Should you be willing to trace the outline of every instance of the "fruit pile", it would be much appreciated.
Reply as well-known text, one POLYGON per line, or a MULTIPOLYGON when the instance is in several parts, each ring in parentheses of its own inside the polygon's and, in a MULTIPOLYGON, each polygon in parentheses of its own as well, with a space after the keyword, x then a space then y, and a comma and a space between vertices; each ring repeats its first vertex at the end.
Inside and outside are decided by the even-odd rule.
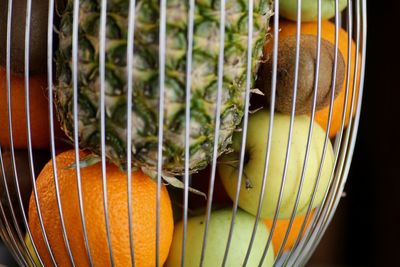
MULTIPOLYGON (((329 21, 334 15, 334 6, 323 0, 319 76, 316 80, 317 40, 317 1, 303 1, 301 12, 302 20, 298 71, 296 75, 296 0, 280 0, 279 37, 273 35, 269 25, 273 3, 268 0, 254 0, 251 86, 257 94, 251 94, 251 108, 258 108, 249 115, 247 130, 243 128, 247 67, 248 1, 235 0, 226 2, 225 36, 222 81, 218 77, 220 42, 220 1, 198 1, 194 10, 193 49, 190 94, 190 140, 185 140, 187 61, 188 1, 177 0, 167 1, 165 48, 165 85, 163 125, 159 126, 159 48, 160 2, 153 0, 137 0, 132 70, 128 68, 127 59, 129 0, 109 0, 107 8, 104 84, 101 92, 100 36, 100 1, 80 0, 78 32, 78 114, 74 114, 73 64, 72 60, 73 0, 65 0, 65 9, 60 18, 57 38, 56 79, 54 90, 56 140, 64 140, 65 144, 57 152, 56 158, 45 165, 36 179, 37 194, 32 193, 29 204, 29 226, 31 235, 26 235, 26 243, 34 256, 33 243, 45 266, 52 266, 54 261, 60 266, 131 266, 133 259, 136 266, 156 266, 156 223, 158 143, 159 128, 163 128, 162 153, 162 176, 165 180, 160 192, 158 253, 160 266, 174 267, 181 265, 183 232, 182 213, 182 184, 185 168, 185 143, 189 142, 189 172, 191 176, 186 244, 185 266, 198 266, 201 259, 206 221, 204 216, 208 199, 213 199, 203 266, 217 266, 222 264, 230 230, 233 204, 238 194, 238 207, 229 252, 226 256, 226 266, 242 266, 253 231, 257 231, 246 266, 259 266, 260 259, 264 258, 262 266, 272 266, 278 253, 290 251, 310 222, 315 208, 321 204, 327 191, 334 167, 334 151, 330 140, 325 144, 326 136, 333 139, 350 120, 352 89, 346 97, 346 85, 353 89, 354 60, 348 65, 348 57, 355 57, 355 44, 348 56, 348 35, 343 29, 339 30, 337 67, 334 71, 335 25, 329 21), (213 158, 214 140, 217 140, 218 160, 215 184, 210 184, 210 164, 213 158), (277 87, 272 86, 274 37, 278 39, 277 87), (308 141, 315 86, 318 86, 312 135, 308 141), (219 104, 219 135, 215 137, 216 111, 219 104), (133 76, 132 95, 128 95, 128 74, 133 76), (243 173, 239 173, 242 147, 244 151, 243 173), (271 229, 274 227, 269 248, 263 256, 271 229), (98 161, 103 151, 108 162, 104 166, 98 161), (79 143, 80 151, 77 156, 70 143, 79 143), (131 182, 129 186, 126 169, 132 167, 131 182), (131 162, 128 162, 127 145, 131 145, 131 162), (221 82, 221 103, 216 101, 221 82), (126 111, 130 97, 133 109, 126 111), (212 195, 207 194, 211 185, 215 189, 212 195), (254 228, 257 214, 262 219, 254 228), (247 132, 247 138, 242 145, 243 132, 247 132), (331 115, 330 108, 332 96, 334 100, 331 115), (100 146, 104 139, 105 150, 100 146), (76 169, 76 159, 81 165, 76 169), (75 141, 75 129, 79 137, 75 141), (352 70, 347 78, 348 67, 352 70), (134 259, 130 256, 133 247, 134 259)), ((41 14, 48 6, 35 3, 32 17, 37 19, 39 31, 32 34, 31 59, 43 63, 30 65, 30 98, 24 92, 22 35, 13 40, 12 86, 11 99, 14 145, 20 149, 27 149, 26 111, 24 103, 29 100, 33 149, 48 149, 50 141, 48 123, 42 123, 48 114, 45 70, 40 68, 46 59, 39 41, 45 39, 46 23, 41 14)), ((0 52, 0 125, 8 125, 7 92, 4 53, 0 52)), ((10 146, 9 129, 0 132, 1 146, 10 146)), ((346 1, 339 1, 340 12, 346 7, 346 1)), ((5 25, 1 15, 0 34, 5 25)), ((18 5, 25 1, 14 1, 18 5)))

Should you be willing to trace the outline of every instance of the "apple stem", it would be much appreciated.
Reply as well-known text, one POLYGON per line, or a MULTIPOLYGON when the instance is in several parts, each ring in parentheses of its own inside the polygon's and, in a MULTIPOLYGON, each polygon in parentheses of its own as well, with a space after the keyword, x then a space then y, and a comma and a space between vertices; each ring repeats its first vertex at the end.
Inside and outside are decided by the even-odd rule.
POLYGON ((248 189, 252 189, 253 188, 252 184, 250 180, 246 174, 245 172, 243 173, 245 177, 245 183, 247 191, 248 189))

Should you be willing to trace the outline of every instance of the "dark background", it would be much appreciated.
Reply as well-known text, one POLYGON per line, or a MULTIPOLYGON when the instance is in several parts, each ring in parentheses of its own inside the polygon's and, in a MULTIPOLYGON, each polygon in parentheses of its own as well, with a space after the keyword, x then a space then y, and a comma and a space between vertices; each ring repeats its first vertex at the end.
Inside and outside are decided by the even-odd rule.
MULTIPOLYGON (((394 1, 370 1, 368 3, 368 26, 367 59, 363 103, 358 137, 352 164, 345 191, 347 195, 340 203, 332 223, 309 264, 310 267, 325 266, 399 266, 400 240, 400 146, 399 140, 400 134, 400 88, 399 84, 400 74, 400 65, 399 20, 398 2, 394 1)), ((3 248, 0 246, 0 264, 7 264, 3 248)))

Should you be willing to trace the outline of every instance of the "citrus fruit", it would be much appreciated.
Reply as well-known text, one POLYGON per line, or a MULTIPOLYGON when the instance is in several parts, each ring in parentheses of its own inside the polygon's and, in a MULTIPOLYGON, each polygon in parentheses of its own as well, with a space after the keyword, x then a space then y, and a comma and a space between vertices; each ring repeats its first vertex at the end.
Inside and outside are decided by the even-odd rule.
MULTIPOLYGON (((329 137, 334 137, 341 128, 346 89, 347 71, 349 66, 348 61, 348 34, 345 30, 340 28, 339 30, 338 49, 342 54, 345 64, 345 75, 342 89, 334 100, 331 125, 329 132, 329 137)), ((355 59, 356 49, 354 41, 352 41, 351 48, 351 57, 349 87, 349 92, 348 96, 346 114, 344 126, 347 126, 350 118, 350 110, 353 87, 355 81, 354 79, 355 59)), ((296 36, 297 30, 297 24, 298 23, 286 20, 280 20, 279 25, 280 30, 279 35, 279 41, 292 36, 296 36)), ((335 24, 324 20, 321 24, 321 38, 334 44, 335 42, 335 24)), ((315 119, 326 131, 329 114, 329 104, 328 106, 320 110, 315 113, 315 119)), ((307 22, 301 24, 301 35, 313 35, 317 36, 317 30, 318 24, 315 22, 307 22)), ((272 48, 273 41, 272 40, 265 45, 265 54, 267 54, 272 48)), ((358 96, 358 87, 356 87, 356 101, 358 96)), ((359 82, 359 71, 358 69, 357 86, 359 82)), ((359 61, 359 66, 361 65, 361 61, 359 61)), ((355 110, 354 108, 353 115, 354 117, 355 110)), ((358 60, 362 60, 360 56, 358 60)))
MULTIPOLYGON (((132 203, 133 235, 135 255, 135 266, 155 266, 156 212, 156 196, 157 184, 141 172, 133 172, 131 192, 132 203)), ((103 202, 101 163, 81 169, 83 204, 90 250, 94 266, 110 266, 103 202)), ((59 188, 64 220, 69 242, 76 266, 89 266, 83 235, 79 205, 76 172, 75 168, 69 168, 74 162, 75 152, 71 150, 60 154, 56 158, 59 188)), ((111 242, 115 266, 131 266, 127 200, 127 175, 114 165, 107 163, 107 181, 108 213, 110 228, 111 242)), ((52 164, 50 161, 44 168, 38 177, 36 184, 45 228, 58 265, 63 266, 71 266, 62 235, 56 199, 52 164)), ((166 187, 162 186, 160 197, 160 219, 159 256, 160 264, 163 264, 167 257, 172 239, 173 231, 173 218, 170 199, 166 187)), ((29 208, 29 224, 33 238, 45 265, 51 267, 51 261, 44 242, 33 197, 31 197, 29 208)), ((87 154, 81 151, 80 158, 82 159, 87 154)))
MULTIPOLYGON (((231 221, 232 209, 226 209, 214 211, 211 214, 208 232, 207 241, 203 266, 208 267, 221 266, 226 248, 231 221)), ((250 240, 255 220, 255 217, 239 209, 236 215, 234 229, 229 252, 225 266, 242 266, 250 240)), ((188 218, 185 262, 185 266, 199 266, 203 241, 204 228, 205 226, 204 215, 188 218)), ((264 223, 259 223, 250 256, 246 266, 251 267, 258 266, 266 244, 268 239, 269 231, 264 223)), ((182 221, 175 226, 174 236, 169 256, 165 267, 172 267, 181 266, 182 242, 183 228, 182 221)), ((262 266, 272 266, 274 260, 273 249, 269 249, 262 266)))
MULTIPOLYGON (((275 255, 277 254, 283 241, 287 231, 289 224, 290 219, 280 219, 282 220, 277 220, 275 228, 273 234, 272 239, 275 255)), ((285 244, 283 248, 283 252, 290 250, 294 245, 297 239, 301 229, 303 223, 306 215, 301 215, 294 218, 290 232, 288 236, 285 244)), ((267 219, 263 222, 269 227, 267 228, 271 229, 273 223, 273 219, 267 219)), ((313 210, 309 216, 307 220, 305 228, 304 233, 308 226, 311 220, 313 215, 313 210)))
MULTIPOLYGON (((47 94, 47 77, 42 75, 40 76, 34 76, 30 77, 29 87, 30 97, 29 95, 30 111, 30 120, 32 147, 38 149, 48 149, 50 136, 47 94)), ((26 100, 25 93, 24 77, 13 75, 11 75, 11 102, 13 139, 14 147, 17 148, 27 148, 27 143, 26 108, 25 104, 26 100)), ((9 147, 10 143, 8 123, 9 123, 8 114, 6 72, 4 68, 0 67, 0 124, 2 128, 0 132, 0 142, 3 147, 9 147)), ((61 132, 58 128, 57 121, 55 118, 55 131, 57 135, 61 132)))

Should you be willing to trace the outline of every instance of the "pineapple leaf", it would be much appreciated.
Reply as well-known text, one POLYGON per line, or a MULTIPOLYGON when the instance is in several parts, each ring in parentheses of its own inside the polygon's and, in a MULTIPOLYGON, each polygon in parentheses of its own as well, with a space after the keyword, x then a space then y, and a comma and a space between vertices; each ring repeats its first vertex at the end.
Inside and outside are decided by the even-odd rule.
POLYGON ((252 89, 249 91, 254 94, 257 94, 263 96, 265 95, 260 89, 256 88, 252 89))
POLYGON ((253 110, 249 110, 249 114, 253 114, 263 109, 263 107, 261 107, 253 110))
MULTIPOLYGON (((101 157, 100 157, 97 155, 93 154, 89 154, 79 161, 79 167, 82 168, 88 167, 96 164, 100 162, 101 162, 101 157)), ((77 165, 74 163, 70 165, 64 168, 67 170, 76 169, 77 165)))
MULTIPOLYGON (((174 187, 182 189, 184 189, 184 183, 175 177, 167 176, 164 175, 163 178, 166 182, 174 187)), ((208 199, 207 198, 206 194, 200 191, 193 188, 189 187, 189 192, 194 193, 194 194, 202 196, 206 199, 208 199)))

